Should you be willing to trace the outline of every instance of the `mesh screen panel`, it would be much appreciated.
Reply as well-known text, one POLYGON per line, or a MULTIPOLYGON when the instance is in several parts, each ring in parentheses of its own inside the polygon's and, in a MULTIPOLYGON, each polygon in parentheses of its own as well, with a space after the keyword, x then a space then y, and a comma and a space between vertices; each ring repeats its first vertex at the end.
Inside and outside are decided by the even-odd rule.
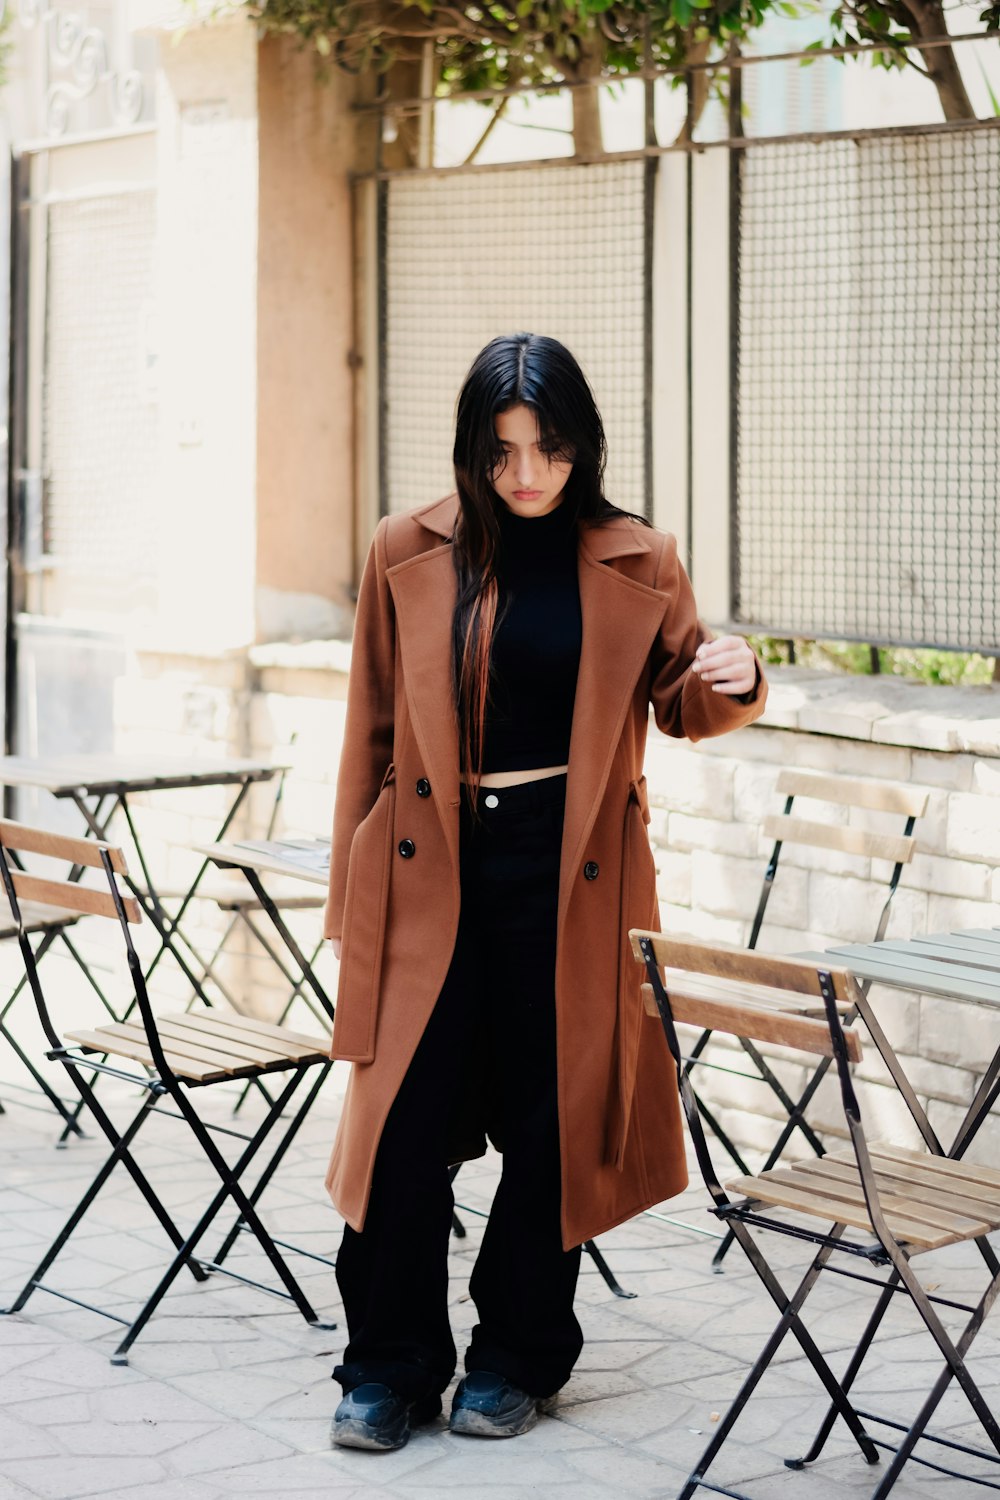
MULTIPOLYGON (((86 573, 93 579, 118 578, 124 587, 138 573, 153 571, 151 532, 154 516, 152 487, 157 467, 157 407, 144 383, 148 317, 154 292, 153 275, 155 200, 153 192, 138 191, 52 204, 49 210, 45 379, 44 384, 44 464, 46 476, 46 549, 67 572, 86 573)), ((108 590, 107 606, 114 607, 116 593, 108 590)))
POLYGON ((606 425, 610 455, 607 479, 608 499, 630 510, 646 510, 645 436, 645 166, 638 161, 585 167, 519 168, 505 171, 391 179, 387 186, 385 261, 384 448, 386 499, 393 512, 435 499, 454 488, 451 461, 455 400, 471 360, 497 334, 525 331, 548 334, 564 342, 578 358, 593 386, 606 425))
POLYGON ((740 199, 735 617, 748 626, 788 634, 1000 651, 997 603, 1000 498, 1000 129, 973 130, 756 147, 741 153, 740 199))

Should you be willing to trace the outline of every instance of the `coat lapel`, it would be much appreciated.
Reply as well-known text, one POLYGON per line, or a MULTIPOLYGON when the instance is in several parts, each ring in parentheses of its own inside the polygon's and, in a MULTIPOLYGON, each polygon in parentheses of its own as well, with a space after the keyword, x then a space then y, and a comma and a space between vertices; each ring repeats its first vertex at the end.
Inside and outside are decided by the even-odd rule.
POLYGON ((607 565, 611 559, 650 551, 638 527, 621 523, 594 529, 583 528, 577 553, 583 636, 568 762, 567 786, 560 873, 559 929, 561 933, 575 869, 580 862, 603 796, 635 685, 664 616, 665 595, 607 565))
POLYGON ((404 682, 414 732, 456 872, 459 866, 459 833, 458 810, 460 797, 458 728, 451 675, 451 632, 457 589, 450 545, 441 545, 386 570, 386 575, 394 599, 404 682))

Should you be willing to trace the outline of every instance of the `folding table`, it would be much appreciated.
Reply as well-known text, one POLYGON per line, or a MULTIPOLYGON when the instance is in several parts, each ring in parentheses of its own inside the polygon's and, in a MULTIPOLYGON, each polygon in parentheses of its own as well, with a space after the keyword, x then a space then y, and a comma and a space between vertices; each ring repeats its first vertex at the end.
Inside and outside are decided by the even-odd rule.
MULTIPOLYGON (((848 968, 858 977, 872 984, 882 984, 995 1009, 1000 1008, 1000 928, 975 928, 872 943, 838 945, 820 954, 813 952, 795 955, 810 961, 826 960, 848 968)), ((970 1106, 948 1149, 944 1149, 874 1013, 868 994, 864 993, 858 1009, 930 1151, 960 1160, 1000 1095, 1000 1045, 988 1064, 970 1106)))
MULTIPOLYGON (((128 878, 127 884, 159 937, 160 945, 145 969, 147 981, 167 951, 173 956, 196 994, 206 1005, 213 1003, 202 987, 210 968, 187 937, 181 924, 210 864, 206 858, 190 885, 178 896, 179 904, 173 916, 167 911, 146 858, 130 799, 140 793, 224 786, 232 786, 234 795, 217 836, 225 836, 254 783, 267 782, 287 768, 283 761, 270 759, 219 759, 123 754, 67 754, 42 757, 0 756, 0 786, 41 789, 77 808, 88 835, 103 841, 119 813, 125 822, 143 879, 128 878), (186 955, 190 955, 201 972, 197 973, 186 955)), ((0 1019, 4 1019, 25 984, 21 981, 3 1008, 0 1019)), ((79 881, 84 867, 74 865, 67 878, 79 881)), ((93 986, 99 988, 80 957, 73 954, 93 986)))
POLYGON ((324 894, 328 885, 331 845, 328 839, 306 838, 279 838, 195 845, 192 850, 222 869, 240 868, 261 908, 265 912, 299 971, 297 976, 289 970, 281 955, 253 919, 253 908, 238 899, 220 901, 222 907, 238 913, 293 988, 277 1024, 283 1022, 296 998, 308 986, 321 1007, 322 1018, 329 1019, 333 1014, 333 1003, 316 975, 314 966, 322 945, 321 937, 307 957, 281 913, 286 910, 323 906, 323 896, 290 899, 273 897, 262 882, 261 875, 284 875, 320 887, 324 894))

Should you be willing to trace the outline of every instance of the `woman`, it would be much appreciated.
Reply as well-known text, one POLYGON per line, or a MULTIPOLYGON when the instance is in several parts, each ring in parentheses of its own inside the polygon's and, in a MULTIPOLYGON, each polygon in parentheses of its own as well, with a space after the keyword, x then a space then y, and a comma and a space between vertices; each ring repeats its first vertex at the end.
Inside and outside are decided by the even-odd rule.
POLYGON ((540 1406, 567 1381, 583 1343, 573 1304, 581 1242, 683 1189, 686 1177, 675 1077, 659 1025, 645 1017, 627 929, 659 927, 642 762, 650 704, 662 731, 694 740, 746 724, 760 714, 767 689, 752 650, 737 636, 713 640, 701 624, 673 539, 609 503, 602 494, 606 441, 592 393, 574 357, 552 338, 521 334, 494 339, 475 360, 459 396, 454 454, 457 495, 379 522, 359 591, 325 930, 342 958, 332 1055, 354 1062, 326 1185, 347 1224, 337 1266, 350 1340, 335 1376, 345 1390, 331 1429, 335 1444, 380 1449, 402 1446, 414 1425, 434 1419, 457 1362, 447 1314, 447 1256, 452 1204, 448 1165, 483 1153, 487 1133, 503 1154, 503 1172, 469 1288, 479 1314, 450 1416, 453 1432, 511 1437, 533 1426, 540 1406))

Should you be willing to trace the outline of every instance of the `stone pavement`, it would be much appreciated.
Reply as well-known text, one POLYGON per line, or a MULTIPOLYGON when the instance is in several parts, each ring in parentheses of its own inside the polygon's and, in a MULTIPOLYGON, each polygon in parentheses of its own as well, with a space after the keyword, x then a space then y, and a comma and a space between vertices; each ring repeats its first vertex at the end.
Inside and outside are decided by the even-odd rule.
MULTIPOLYGON (((129 1368, 110 1366, 116 1325, 40 1292, 19 1316, 0 1320, 0 1500, 229 1500, 235 1495, 311 1500, 320 1495, 346 1500, 427 1500, 476 1487, 490 1500, 517 1500, 536 1495, 596 1500, 612 1495, 672 1499, 774 1321, 773 1310, 737 1248, 721 1277, 709 1272, 710 1242, 688 1231, 643 1216, 605 1236, 601 1247, 634 1300, 616 1300, 585 1257, 577 1306, 587 1341, 580 1364, 553 1414, 521 1439, 497 1444, 449 1435, 443 1420, 415 1435, 406 1449, 386 1456, 329 1450, 328 1425, 338 1392, 328 1376, 343 1335, 309 1328, 281 1302, 225 1277, 177 1285, 132 1351, 129 1368)), ((711 1476, 763 1500, 862 1500, 877 1481, 840 1428, 820 1461, 809 1472, 789 1472, 781 1460, 802 1450, 824 1408, 823 1396, 790 1343, 762 1385, 711 1476)), ((105 1153, 96 1138, 56 1151, 53 1116, 28 1109, 0 1088, 8 1112, 0 1117, 0 1298, 9 1300, 105 1153)), ((114 1177, 50 1275, 60 1288, 127 1311, 165 1260, 162 1235, 123 1172, 114 1177)), ((323 1192, 322 1177, 339 1102, 337 1070, 263 1203, 272 1233, 324 1256, 335 1253, 340 1225, 323 1192)), ((916 1409, 938 1365, 910 1310, 900 1307, 859 1383, 867 1404, 904 1421, 916 1409)), ((209 1182, 179 1122, 152 1122, 137 1153, 183 1224, 192 1222, 209 1182)), ((814 1295, 811 1327, 840 1366, 869 1305, 869 1288, 828 1276, 814 1295)), ((467 1211, 468 1238, 453 1241, 451 1298, 458 1347, 475 1318, 466 1287, 483 1222, 467 1211)), ((893 1494, 900 1500, 956 1500, 979 1489, 911 1466, 893 1494)), ((969 1291, 983 1284, 974 1250, 965 1245, 926 1265, 935 1283, 969 1291)), ((312 1300, 323 1313, 341 1318, 333 1272, 315 1260, 295 1261, 312 1300)), ((498 1165, 492 1157, 464 1168, 457 1184, 460 1203, 487 1208, 498 1165)), ((985 1333, 972 1365, 993 1399, 1000 1381, 997 1336, 985 1333)), ((982 1441, 963 1398, 951 1393, 937 1426, 982 1441)), ((270 1281, 258 1250, 245 1237, 233 1265, 270 1281)), ((691 1191, 669 1210, 710 1226, 698 1192, 691 1191)), ((134 1103, 125 1084, 104 1089, 116 1117, 126 1119, 134 1103)), ((802 1264, 805 1249, 784 1241, 777 1260, 789 1268, 802 1264)), ((214 1117, 226 1121, 230 1102, 214 1089, 214 1117)))

